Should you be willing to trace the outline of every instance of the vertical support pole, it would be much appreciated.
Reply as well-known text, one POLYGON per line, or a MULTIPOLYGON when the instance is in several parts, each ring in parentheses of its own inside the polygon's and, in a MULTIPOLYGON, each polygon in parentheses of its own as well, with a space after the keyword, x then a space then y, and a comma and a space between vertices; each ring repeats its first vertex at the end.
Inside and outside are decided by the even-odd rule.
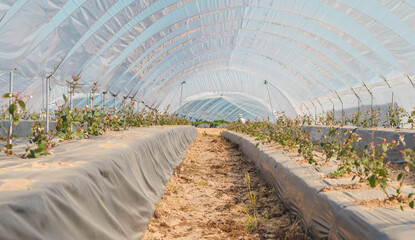
POLYGON ((304 102, 301 106, 301 109, 303 116, 307 114, 304 114, 305 110, 304 111, 305 106, 304 102))
POLYGON ((314 101, 310 101, 312 104, 315 110, 315 117, 317 120, 317 109, 314 103, 312 102, 314 101))
POLYGON ((364 82, 362 82, 364 86, 370 95, 371 97, 371 111, 372 123, 372 127, 374 124, 373 113, 374 111, 373 106, 374 98, 373 94, 364 82))
POLYGON ((104 92, 102 93, 103 95, 102 103, 104 105, 101 107, 105 108, 106 102, 106 93, 108 92, 104 92))
POLYGON ((181 88, 180 99, 179 108, 180 110, 182 106, 182 102, 183 90, 183 85, 185 82, 184 80, 181 84, 181 88))
POLYGON ((342 111, 342 124, 344 124, 345 116, 344 108, 344 104, 340 96, 336 90, 335 91, 335 92, 339 99, 341 103, 342 111))
POLYGON ((373 94, 371 94, 371 114, 373 114, 373 105, 374 99, 373 98, 373 94))
MULTIPOLYGON (((12 115, 9 112, 9 125, 8 138, 9 140, 7 144, 11 145, 12 143, 12 139, 13 123, 12 115)), ((13 69, 10 73, 10 78, 9 89, 9 93, 12 94, 13 92, 13 77, 14 79, 13 73, 13 69)), ((12 103, 13 102, 9 100, 9 107, 12 103)))
POLYGON ((322 110, 323 115, 325 112, 322 104, 318 98, 315 99, 318 101, 318 102, 322 110))
POLYGON ((116 97, 118 96, 114 95, 114 105, 113 103, 114 107, 115 112, 116 110, 116 97))
POLYGON ((50 77, 47 77, 46 80, 46 128, 46 132, 49 132, 50 128, 50 96, 50 77))
POLYGON ((86 106, 88 106, 89 108, 90 102, 90 95, 89 97, 90 93, 88 92, 87 91, 86 98, 87 101, 86 106))
POLYGON ((311 114, 310 110, 304 102, 304 106, 305 106, 307 110, 309 115, 311 116, 311 114))
POLYGON ((332 104, 332 109, 333 115, 334 117, 335 110, 335 106, 333 101, 332 101, 330 97, 328 98, 329 100, 332 104))
MULTIPOLYGON (((392 109, 394 109, 394 92, 392 88, 388 82, 387 83, 386 77, 385 79, 382 75, 382 77, 384 80, 387 86, 391 89, 391 91, 392 95, 391 93, 392 100, 391 105, 392 109)), ((409 79, 411 78, 407 78, 411 81, 411 83, 413 82, 409 79)))
POLYGON ((264 82, 265 86, 266 85, 269 101, 269 103, 271 107, 271 112, 272 116, 274 116, 275 118, 273 107, 271 100, 271 98, 268 85, 267 83, 268 83, 266 79, 264 82))
POLYGON ((350 88, 353 92, 357 98, 357 104, 358 112, 360 112, 360 103, 359 102, 361 101, 359 96, 356 92, 351 86, 350 88))

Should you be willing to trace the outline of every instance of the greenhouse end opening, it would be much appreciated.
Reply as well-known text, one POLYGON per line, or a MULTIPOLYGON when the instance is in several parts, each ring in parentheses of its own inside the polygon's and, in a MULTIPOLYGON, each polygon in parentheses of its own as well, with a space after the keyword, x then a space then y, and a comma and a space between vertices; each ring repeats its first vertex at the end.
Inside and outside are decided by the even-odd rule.
POLYGON ((412 239, 415 232, 415 5, 414 0, 364 1, 330 0, 77 0, 0 0, 0 239, 412 239))

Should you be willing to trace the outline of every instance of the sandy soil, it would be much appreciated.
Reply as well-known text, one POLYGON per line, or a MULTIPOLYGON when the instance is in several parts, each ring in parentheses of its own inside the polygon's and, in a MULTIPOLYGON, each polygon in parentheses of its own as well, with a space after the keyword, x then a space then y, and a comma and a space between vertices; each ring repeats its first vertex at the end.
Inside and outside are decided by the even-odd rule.
POLYGON ((4 179, 0 181, 1 185, 0 186, 0 191, 10 191, 25 190, 29 190, 31 189, 30 185, 35 182, 35 180, 21 179, 4 179))
POLYGON ((310 239, 304 233, 298 221, 292 220, 272 189, 270 189, 260 177, 249 160, 239 151, 237 147, 219 136, 223 129, 199 129, 199 136, 188 150, 182 165, 177 168, 166 188, 163 198, 157 205, 153 218, 148 226, 144 239, 278 239, 310 239))

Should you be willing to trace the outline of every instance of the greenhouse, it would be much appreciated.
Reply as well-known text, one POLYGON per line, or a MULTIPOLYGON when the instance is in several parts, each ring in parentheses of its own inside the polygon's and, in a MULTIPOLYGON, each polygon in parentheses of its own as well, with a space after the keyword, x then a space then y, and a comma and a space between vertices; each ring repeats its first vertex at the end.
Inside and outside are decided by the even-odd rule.
POLYGON ((412 239, 415 233, 415 0, 61 0, 0 0, 0 212, 0 239, 412 239))

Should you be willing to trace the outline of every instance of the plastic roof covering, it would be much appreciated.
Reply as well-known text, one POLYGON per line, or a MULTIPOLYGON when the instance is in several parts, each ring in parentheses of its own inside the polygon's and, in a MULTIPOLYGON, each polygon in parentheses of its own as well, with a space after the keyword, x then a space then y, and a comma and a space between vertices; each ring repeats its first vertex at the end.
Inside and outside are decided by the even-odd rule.
POLYGON ((86 85, 78 97, 84 97, 93 82, 98 81, 101 90, 122 97, 133 97, 150 106, 179 112, 185 115, 199 116, 209 108, 212 112, 209 117, 222 118, 232 118, 229 113, 253 115, 261 117, 271 116, 273 111, 285 111, 289 116, 316 111, 339 110, 342 102, 345 108, 357 108, 357 96, 361 105, 370 105, 370 92, 374 95, 375 105, 391 103, 391 92, 396 93, 393 101, 406 108, 414 108, 412 76, 415 72, 415 0, 243 0, 165 0, 161 1, 101 0, 0 0, 0 72, 1 92, 8 92, 9 72, 14 69, 14 89, 34 96, 27 104, 33 112, 44 108, 45 78, 51 76, 52 82, 51 102, 62 101, 62 93, 66 91, 65 80, 73 74, 80 74, 86 85), (196 103, 220 98, 214 106, 196 103))

